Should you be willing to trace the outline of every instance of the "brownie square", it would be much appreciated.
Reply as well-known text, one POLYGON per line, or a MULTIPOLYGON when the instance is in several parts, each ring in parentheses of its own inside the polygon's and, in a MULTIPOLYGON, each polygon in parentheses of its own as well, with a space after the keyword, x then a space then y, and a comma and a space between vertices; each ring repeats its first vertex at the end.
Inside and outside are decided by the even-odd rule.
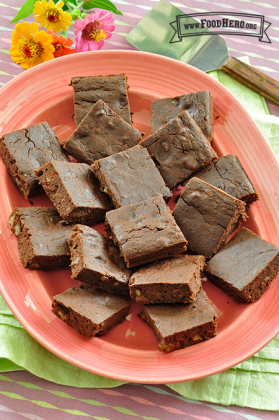
POLYGON ((128 150, 97 161, 92 165, 95 175, 98 177, 102 191, 108 194, 114 206, 117 208, 125 206, 157 196, 162 195, 167 202, 172 195, 155 165, 147 150, 138 145, 128 150))
POLYGON ((167 185, 170 189, 174 188, 196 171, 202 167, 214 162, 218 157, 203 134, 201 130, 187 111, 183 112, 145 139, 140 142, 140 145, 147 148, 150 154, 154 159, 159 170, 167 185))
POLYGON ((132 124, 131 115, 127 90, 128 90, 127 77, 125 74, 114 74, 112 75, 104 75, 81 77, 73 77, 71 80, 71 86, 73 87, 74 95, 74 104, 76 124, 79 125, 82 120, 91 109, 94 104, 100 99, 107 103, 108 106, 125 121, 130 124, 132 124))
POLYGON ((52 269, 70 266, 70 254, 67 242, 72 230, 73 225, 65 225, 61 224, 61 218, 58 213, 54 208, 40 207, 19 207, 14 209, 9 218, 9 223, 12 231, 18 240, 18 247, 23 266, 30 269, 52 269))
POLYGON ((143 304, 168 303, 175 303, 180 302, 187 303, 195 301, 201 288, 201 272, 205 263, 205 257, 193 255, 182 255, 176 257, 158 261, 147 265, 136 270, 129 281, 129 286, 131 298, 137 302, 143 304))
POLYGON ((68 325, 74 328, 76 332, 88 338, 104 334, 109 330, 124 321, 128 313, 131 302, 130 300, 98 291, 87 285, 75 286, 53 297, 52 308, 53 313, 68 325))
POLYGON ((80 162, 91 164, 96 160, 106 157, 130 148, 138 144, 142 137, 140 132, 131 125, 126 122, 100 99, 90 110, 80 123, 72 135, 63 141, 62 145, 66 151, 80 162))
POLYGON ((36 124, 20 130, 6 134, 0 139, 0 154, 9 174, 26 199, 32 196, 42 190, 35 175, 34 170, 38 169, 47 162, 53 159, 64 161, 70 161, 51 128, 47 122, 36 124))
POLYGON ((187 242, 184 237, 171 214, 168 207, 161 196, 152 198, 114 210, 106 213, 105 226, 108 233, 112 238, 115 245, 119 246, 121 252, 128 267, 132 267, 144 264, 171 256, 182 252, 186 250, 187 242))
POLYGON ((226 241, 229 235, 235 230, 239 223, 241 218, 245 220, 247 216, 245 210, 246 206, 245 203, 227 194, 221 190, 199 179, 194 177, 186 185, 174 210, 173 216, 188 242, 188 248, 195 252, 208 258, 218 252, 226 241))
POLYGON ((243 302, 253 302, 259 299, 269 287, 271 282, 276 276, 279 270, 279 249, 272 244, 264 240, 248 229, 243 227, 235 234, 231 240, 227 242, 220 252, 213 257, 205 267, 206 275, 211 282, 222 289, 235 300, 243 302))
POLYGON ((110 210, 111 207, 105 195, 100 191, 98 183, 90 166, 83 163, 73 163, 57 161, 51 161, 35 172, 40 182, 48 196, 53 203, 63 220, 73 223, 89 224, 90 225, 104 220, 106 211, 110 210))
POLYGON ((81 282, 88 283, 92 288, 124 296, 129 296, 128 282, 132 273, 127 267, 118 249, 109 238, 89 227, 80 225, 76 225, 72 233, 69 238, 68 243, 71 255, 71 262, 72 278, 81 282))
POLYGON ((199 292, 196 302, 185 304, 181 303, 173 304, 159 304, 143 306, 142 312, 138 315, 151 327, 159 342, 158 349, 167 353, 187 347, 209 339, 217 335, 217 329, 216 316, 214 310, 207 301, 205 292, 203 290, 199 292))
POLYGON ((200 91, 198 92, 193 92, 186 95, 177 96, 172 98, 165 98, 153 101, 152 102, 152 131, 155 132, 169 121, 174 118, 186 109, 200 128, 207 139, 211 142, 213 135, 213 99, 209 91, 200 91))
POLYGON ((219 158, 213 165, 209 165, 194 173, 194 176, 222 190, 236 198, 250 204, 258 199, 257 193, 250 179, 237 156, 231 154, 219 158))

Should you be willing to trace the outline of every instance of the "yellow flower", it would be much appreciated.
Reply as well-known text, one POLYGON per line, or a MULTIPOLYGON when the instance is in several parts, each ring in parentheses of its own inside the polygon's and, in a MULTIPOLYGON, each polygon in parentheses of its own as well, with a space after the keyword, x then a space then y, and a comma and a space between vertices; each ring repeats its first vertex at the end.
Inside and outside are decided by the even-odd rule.
POLYGON ((26 22, 16 24, 12 37, 12 45, 10 51, 11 57, 15 63, 19 64, 23 69, 28 69, 36 65, 54 58, 54 48, 52 44, 52 36, 44 31, 39 31, 39 27, 37 23, 31 23, 30 25, 26 22))
POLYGON ((68 12, 64 12, 62 8, 64 4, 63 1, 60 1, 55 5, 53 1, 51 0, 48 3, 46 0, 42 0, 35 3, 33 12, 35 16, 35 20, 43 27, 47 27, 47 30, 52 30, 56 33, 60 33, 63 30, 67 30, 68 26, 70 26, 71 22, 71 16, 68 12))

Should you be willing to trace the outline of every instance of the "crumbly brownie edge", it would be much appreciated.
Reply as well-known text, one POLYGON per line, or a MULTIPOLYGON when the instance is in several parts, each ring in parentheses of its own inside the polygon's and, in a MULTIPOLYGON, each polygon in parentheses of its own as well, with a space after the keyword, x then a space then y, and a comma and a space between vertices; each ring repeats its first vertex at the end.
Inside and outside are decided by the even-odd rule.
POLYGON ((228 283, 221 278, 217 276, 210 272, 206 265, 205 270, 206 276, 213 284, 220 288, 228 294, 234 300, 246 303, 251 303, 257 301, 269 288, 271 283, 277 275, 279 270, 279 252, 270 262, 260 274, 241 290, 238 289, 231 284, 228 283))
POLYGON ((13 233, 17 238, 17 243, 20 255, 20 258, 24 267, 30 269, 43 269, 45 270, 52 269, 69 267, 70 263, 70 253, 67 255, 39 256, 35 254, 30 237, 29 230, 22 222, 20 213, 16 207, 10 216, 9 221, 10 226, 13 233))
POLYGON ((17 239, 17 244, 20 255, 20 258, 24 267, 26 268, 35 269, 40 267, 36 267, 38 266, 33 267, 33 262, 35 255, 30 239, 30 235, 28 230, 24 226, 21 219, 21 215, 18 209, 16 207, 11 214, 9 218, 9 224, 11 229, 13 233, 17 239))
POLYGON ((176 333, 172 335, 167 337, 162 341, 158 345, 159 350, 163 351, 167 353, 171 351, 178 350, 194 345, 207 340, 216 336, 217 324, 216 320, 213 320, 202 325, 183 332, 176 333))
POLYGON ((133 300, 140 304, 148 304, 171 303, 189 303, 194 301, 194 293, 192 293, 188 284, 183 284, 169 285, 161 283, 162 284, 156 284, 156 289, 153 284, 151 285, 137 285, 133 287, 133 285, 129 283, 130 291, 130 295, 133 300))
POLYGON ((45 192, 56 208, 62 219, 68 220, 69 215, 74 208, 72 201, 64 187, 57 172, 52 164, 48 163, 35 172, 39 180, 40 185, 42 186, 45 192), (60 204, 63 200, 63 205, 60 204))
MULTIPOLYGON (((79 223, 85 225, 91 225, 100 222, 104 220, 106 211, 110 209, 109 203, 105 203, 105 197, 97 197, 104 202, 104 206, 107 204, 107 208, 88 208, 78 206, 76 207, 63 184, 59 175, 54 166, 50 161, 37 171, 35 172, 39 179, 39 182, 59 213, 62 219, 71 223, 79 223)), ((94 188, 94 192, 98 195, 98 186, 96 185, 93 173, 90 173, 90 181, 92 184, 92 188, 94 188)))
POLYGON ((17 165, 15 160, 10 153, 4 142, 4 135, 0 140, 0 153, 3 162, 10 176, 15 184, 19 189, 26 199, 30 198, 38 192, 42 190, 38 182, 34 181, 34 182, 37 186, 33 186, 32 190, 26 181, 26 180, 20 173, 17 165))
POLYGON ((206 125, 205 129, 203 130, 202 131, 205 136, 210 143, 212 142, 213 138, 213 129, 214 131, 213 124, 214 120, 213 109, 213 98, 209 91, 201 91, 197 92, 197 94, 199 101, 201 96, 206 95, 206 97, 208 93, 209 97, 209 108, 208 105, 207 107, 208 103, 207 101, 202 102, 205 103, 205 110, 207 115, 209 115, 209 120, 207 120, 208 126, 206 125))
POLYGON ((198 294, 201 288, 201 273, 205 264, 205 257, 201 256, 196 262, 196 266, 188 283, 181 283, 178 279, 177 283, 167 283, 165 282, 153 284, 144 283, 144 284, 134 283, 135 279, 133 274, 131 277, 129 283, 130 297, 138 303, 143 304, 172 303, 190 303, 196 300, 198 294))
POLYGON ((129 311, 130 304, 123 308, 119 311, 98 325, 94 323, 86 317, 81 315, 75 311, 71 308, 60 304, 56 299, 53 299, 52 308, 52 312, 59 318, 68 325, 74 328, 78 334, 82 335, 88 338, 93 337, 97 335, 102 335, 117 325, 124 321, 129 311))
POLYGON ((100 189, 109 199, 112 204, 115 208, 119 208, 120 206, 116 198, 111 189, 107 183, 105 177, 101 171, 100 166, 101 166, 99 161, 95 161, 91 166, 92 169, 100 184, 100 189))
POLYGON ((235 205, 235 212, 228 225, 222 237, 216 247, 212 253, 208 258, 212 258, 213 254, 214 255, 223 247, 227 240, 230 234, 231 235, 240 225, 242 220, 246 221, 248 216, 247 217, 246 208, 246 203, 241 201, 242 200, 234 199, 235 205))
POLYGON ((127 267, 131 268, 152 262, 158 260, 167 258, 173 256, 175 256, 181 253, 186 251, 186 247, 185 242, 181 242, 181 243, 171 245, 166 248, 163 248, 147 254, 141 254, 143 255, 128 258, 124 256, 125 262, 126 260, 127 267))
POLYGON ((159 342, 157 347, 160 351, 164 351, 165 353, 169 353, 173 351, 182 349, 186 347, 205 341, 216 336, 217 332, 217 327, 216 316, 214 316, 213 321, 204 324, 186 331, 178 332, 164 338, 160 332, 156 327, 155 322, 151 319, 144 305, 141 312, 137 315, 149 325, 152 330, 157 338, 159 342))
POLYGON ((130 297, 129 293, 128 284, 122 283, 118 281, 114 278, 97 272, 87 268, 85 265, 83 258, 84 248, 83 250, 83 245, 78 228, 73 228, 75 229, 68 240, 69 247, 71 256, 71 266, 72 274, 71 278, 80 282, 88 284, 95 289, 125 297, 130 297))

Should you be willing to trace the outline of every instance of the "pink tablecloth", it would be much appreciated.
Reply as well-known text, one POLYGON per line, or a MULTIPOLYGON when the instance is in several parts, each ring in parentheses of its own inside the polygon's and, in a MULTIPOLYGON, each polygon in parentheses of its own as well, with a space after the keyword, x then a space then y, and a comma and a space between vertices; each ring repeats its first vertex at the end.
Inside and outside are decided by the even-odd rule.
MULTIPOLYGON (((278 413, 248 409, 232 406, 228 407, 190 400, 180 396, 165 386, 128 384, 112 389, 81 389, 57 385, 36 377, 25 371, 18 371, 0 374, 0 419, 11 420, 25 418, 37 420, 42 419, 79 419, 86 417, 103 420, 108 419, 140 419, 161 420, 165 419, 232 420, 251 419, 274 420, 278 418, 278 413)), ((225 36, 230 54, 236 57, 249 57, 251 64, 279 81, 279 7, 278 0, 266 0, 255 2, 251 0, 228 0, 224 2, 217 0, 213 2, 206 0, 182 0, 173 4, 187 13, 194 13, 208 11, 224 11, 250 13, 264 15, 266 20, 273 23, 268 30, 268 34, 271 40, 270 44, 261 42, 256 38, 236 36, 225 36)), ((14 25, 9 23, 24 2, 20 0, 3 0, 0 4, 0 86, 4 84, 23 71, 10 58, 9 52, 12 32, 14 25)), ((157 0, 131 0, 127 1, 117 0, 115 3, 125 16, 116 16, 116 30, 111 39, 106 42, 104 49, 134 49, 126 40, 125 36, 132 28, 155 4, 157 0)), ((279 107, 269 102, 270 112, 279 116, 279 107)), ((68 34, 74 38, 73 28, 68 34)))

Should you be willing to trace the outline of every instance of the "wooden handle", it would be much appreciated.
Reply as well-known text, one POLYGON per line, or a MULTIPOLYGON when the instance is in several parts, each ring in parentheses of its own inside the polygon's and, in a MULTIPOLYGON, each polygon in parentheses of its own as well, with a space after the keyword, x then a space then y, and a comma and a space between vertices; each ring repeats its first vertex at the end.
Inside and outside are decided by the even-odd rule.
POLYGON ((222 70, 233 78, 270 100, 279 105, 279 82, 266 75, 254 68, 248 65, 233 57, 230 57, 226 63, 222 66, 222 70))

